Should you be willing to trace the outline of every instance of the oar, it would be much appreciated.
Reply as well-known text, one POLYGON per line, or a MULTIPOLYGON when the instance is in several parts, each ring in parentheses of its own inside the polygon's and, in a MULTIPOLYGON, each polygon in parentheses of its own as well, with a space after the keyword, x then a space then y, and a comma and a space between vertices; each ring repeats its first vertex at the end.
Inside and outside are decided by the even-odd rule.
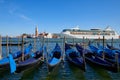
POLYGON ((2 58, 2 36, 0 34, 0 61, 2 58))

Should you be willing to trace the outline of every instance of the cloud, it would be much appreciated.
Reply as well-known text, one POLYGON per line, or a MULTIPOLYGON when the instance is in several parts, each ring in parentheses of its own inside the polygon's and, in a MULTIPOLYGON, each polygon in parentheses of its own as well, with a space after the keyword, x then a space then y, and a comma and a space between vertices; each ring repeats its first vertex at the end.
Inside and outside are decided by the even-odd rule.
POLYGON ((31 19, 25 15, 23 14, 21 14, 17 16, 19 16, 19 17, 25 20, 26 20, 30 21, 31 19))
POLYGON ((32 19, 31 18, 27 16, 28 15, 23 12, 24 11, 23 8, 22 10, 20 6, 14 3, 9 3, 8 8, 8 13, 12 16, 17 17, 15 18, 20 18, 27 21, 32 21, 32 19))
POLYGON ((9 8, 8 12, 9 12, 10 15, 16 16, 20 18, 28 21, 33 20, 21 12, 17 6, 15 7, 16 6, 9 8))

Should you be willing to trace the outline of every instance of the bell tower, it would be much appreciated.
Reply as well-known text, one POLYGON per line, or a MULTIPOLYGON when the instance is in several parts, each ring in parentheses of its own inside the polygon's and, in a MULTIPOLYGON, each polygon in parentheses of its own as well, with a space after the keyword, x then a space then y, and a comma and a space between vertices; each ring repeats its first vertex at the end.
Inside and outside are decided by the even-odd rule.
POLYGON ((36 26, 35 31, 35 37, 38 37, 38 26, 36 26))

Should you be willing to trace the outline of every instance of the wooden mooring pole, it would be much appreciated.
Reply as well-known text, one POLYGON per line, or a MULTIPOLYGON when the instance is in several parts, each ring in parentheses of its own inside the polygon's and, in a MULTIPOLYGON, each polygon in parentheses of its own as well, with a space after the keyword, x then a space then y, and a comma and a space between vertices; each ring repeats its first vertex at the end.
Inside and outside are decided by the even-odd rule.
POLYGON ((22 53, 22 61, 24 61, 24 36, 22 34, 22 47, 21 45, 22 53))
POLYGON ((34 39, 34 47, 33 52, 37 51, 36 50, 36 36, 34 39))
POLYGON ((47 42, 46 51, 46 57, 48 60, 48 50, 49 38, 47 38, 47 42))
POLYGON ((100 44, 100 36, 98 39, 98 43, 100 44))
POLYGON ((116 53, 115 52, 115 56, 117 67, 118 73, 119 71, 119 56, 118 55, 120 54, 116 53))
POLYGON ((11 46, 12 39, 9 37, 9 53, 12 53, 11 46))
POLYGON ((6 48, 6 55, 7 57, 9 52, 8 45, 8 34, 6 37, 6 45, 7 43, 6 48))
MULTIPOLYGON (((45 43, 45 38, 43 36, 43 42, 42 47, 44 47, 45 43)), ((43 55, 43 62, 45 57, 44 55, 44 51, 42 55, 43 55)), ((48 53, 48 52, 47 51, 47 53, 48 53)))
POLYGON ((44 49, 46 53, 45 52, 46 56, 44 56, 46 59, 47 66, 48 72, 48 74, 50 74, 49 70, 48 66, 49 68, 48 63, 48 55, 49 57, 48 52, 48 47, 49 39, 47 39, 47 46, 44 46, 44 49))
POLYGON ((18 37, 18 50, 20 50, 20 44, 19 46, 20 42, 20 37, 18 37))
MULTIPOLYGON (((86 70, 86 66, 85 57, 84 50, 82 50, 82 55, 83 57, 85 70, 86 70)), ((85 41, 85 37, 83 35, 83 48, 85 49, 86 48, 85 41)))
POLYGON ((2 58, 2 36, 0 34, 0 61, 2 58))
POLYGON ((113 38, 112 36, 111 45, 113 48, 113 38))
POLYGON ((85 49, 85 44, 84 40, 85 42, 85 37, 83 35, 83 39, 82 42, 85 49))
POLYGON ((73 47, 75 43, 74 37, 73 40, 73 47))
POLYGON ((63 42, 63 51, 62 60, 64 63, 65 55, 65 43, 66 39, 64 35, 63 42))
POLYGON ((105 56, 104 52, 105 40, 105 36, 103 36, 103 51, 102 56, 104 61, 105 56))

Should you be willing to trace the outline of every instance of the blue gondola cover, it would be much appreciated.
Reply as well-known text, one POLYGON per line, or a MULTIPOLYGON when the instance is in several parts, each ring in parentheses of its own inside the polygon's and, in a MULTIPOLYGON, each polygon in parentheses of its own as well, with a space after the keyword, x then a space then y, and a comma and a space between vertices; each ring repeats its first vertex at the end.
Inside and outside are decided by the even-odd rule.
POLYGON ((9 55, 10 67, 10 72, 13 73, 16 71, 16 64, 14 60, 12 55, 10 53, 9 55))

